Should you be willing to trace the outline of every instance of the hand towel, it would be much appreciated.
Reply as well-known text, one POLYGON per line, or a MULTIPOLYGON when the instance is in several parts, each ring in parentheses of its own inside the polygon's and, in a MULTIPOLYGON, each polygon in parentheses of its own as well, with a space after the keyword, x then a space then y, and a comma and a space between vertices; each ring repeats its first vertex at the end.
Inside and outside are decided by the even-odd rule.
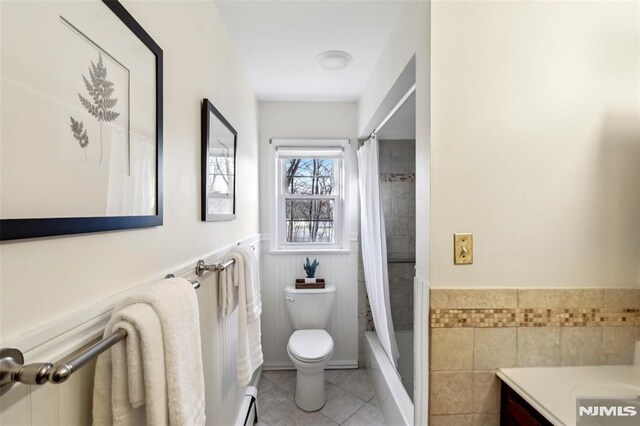
POLYGON ((247 309, 248 321, 259 320, 262 311, 261 298, 260 278, 259 274, 258 259, 253 250, 248 246, 239 246, 238 251, 243 255, 247 269, 246 282, 247 280, 247 309))
POLYGON ((127 338, 100 356, 96 366, 93 415, 95 425, 135 425, 142 424, 205 425, 204 402, 204 385, 198 307, 194 289, 185 279, 175 278, 162 281, 146 287, 117 305, 105 330, 105 338, 119 328, 127 330, 127 338))
POLYGON ((219 303, 223 318, 228 318, 236 308, 238 303, 238 286, 244 282, 244 278, 245 260, 241 253, 232 250, 223 257, 223 262, 234 260, 232 265, 219 272, 218 280, 219 290, 219 303))
POLYGON ((243 246, 239 246, 232 249, 231 253, 242 258, 242 262, 236 261, 234 267, 238 267, 238 339, 237 362, 237 377, 240 387, 248 384, 254 371, 263 364, 263 356, 261 342, 260 316, 261 312, 260 286, 257 259, 254 252, 250 248, 243 246))

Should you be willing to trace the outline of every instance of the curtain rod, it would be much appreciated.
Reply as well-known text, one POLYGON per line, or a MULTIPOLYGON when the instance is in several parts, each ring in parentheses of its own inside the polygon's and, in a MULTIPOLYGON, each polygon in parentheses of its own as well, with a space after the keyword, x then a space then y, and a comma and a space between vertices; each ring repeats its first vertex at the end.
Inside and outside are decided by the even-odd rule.
POLYGON ((373 131, 369 137, 370 138, 374 137, 387 123, 397 112, 408 99, 412 95, 416 92, 416 82, 411 87, 403 96, 390 112, 373 131))

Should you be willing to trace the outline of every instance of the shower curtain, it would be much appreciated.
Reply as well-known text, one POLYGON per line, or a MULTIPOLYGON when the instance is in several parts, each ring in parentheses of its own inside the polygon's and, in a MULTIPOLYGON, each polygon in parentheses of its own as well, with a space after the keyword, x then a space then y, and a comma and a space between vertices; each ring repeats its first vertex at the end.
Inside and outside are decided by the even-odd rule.
POLYGON ((385 227, 380 198, 380 190, 378 156, 378 140, 372 136, 357 152, 359 177, 361 228, 361 245, 366 286, 376 331, 382 346, 393 364, 397 366, 398 351, 391 314, 388 275, 385 227))

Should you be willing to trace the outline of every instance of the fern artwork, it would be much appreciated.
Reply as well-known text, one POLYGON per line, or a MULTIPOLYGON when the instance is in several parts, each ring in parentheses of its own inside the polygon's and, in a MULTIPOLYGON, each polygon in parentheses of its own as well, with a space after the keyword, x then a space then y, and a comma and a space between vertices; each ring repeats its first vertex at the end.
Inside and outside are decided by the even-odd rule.
POLYGON ((86 129, 84 127, 83 123, 76 120, 72 117, 70 117, 71 121, 71 129, 74 137, 78 142, 81 148, 84 150, 85 160, 88 161, 86 150, 85 148, 89 145, 89 140, 86 129))
MULTIPOLYGON (((78 92, 79 101, 89 114, 97 120, 100 126, 100 158, 99 163, 102 164, 103 156, 103 124, 113 122, 121 115, 114 109, 119 100, 112 97, 114 90, 114 84, 107 79, 107 69, 103 61, 101 52, 99 55, 97 63, 91 61, 89 69, 89 78, 82 74, 82 77, 88 94, 87 98, 78 92)), ((73 136, 78 142, 81 148, 85 150, 85 159, 87 159, 86 148, 89 144, 89 139, 83 122, 76 120, 71 116, 71 129, 73 136)))

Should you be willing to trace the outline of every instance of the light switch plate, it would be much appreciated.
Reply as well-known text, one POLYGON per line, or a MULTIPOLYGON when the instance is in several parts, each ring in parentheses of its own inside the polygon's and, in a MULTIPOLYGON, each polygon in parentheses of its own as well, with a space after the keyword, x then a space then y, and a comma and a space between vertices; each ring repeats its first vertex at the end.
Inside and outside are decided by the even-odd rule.
POLYGON ((473 235, 470 233, 454 233, 454 264, 458 265, 473 264, 473 235))

